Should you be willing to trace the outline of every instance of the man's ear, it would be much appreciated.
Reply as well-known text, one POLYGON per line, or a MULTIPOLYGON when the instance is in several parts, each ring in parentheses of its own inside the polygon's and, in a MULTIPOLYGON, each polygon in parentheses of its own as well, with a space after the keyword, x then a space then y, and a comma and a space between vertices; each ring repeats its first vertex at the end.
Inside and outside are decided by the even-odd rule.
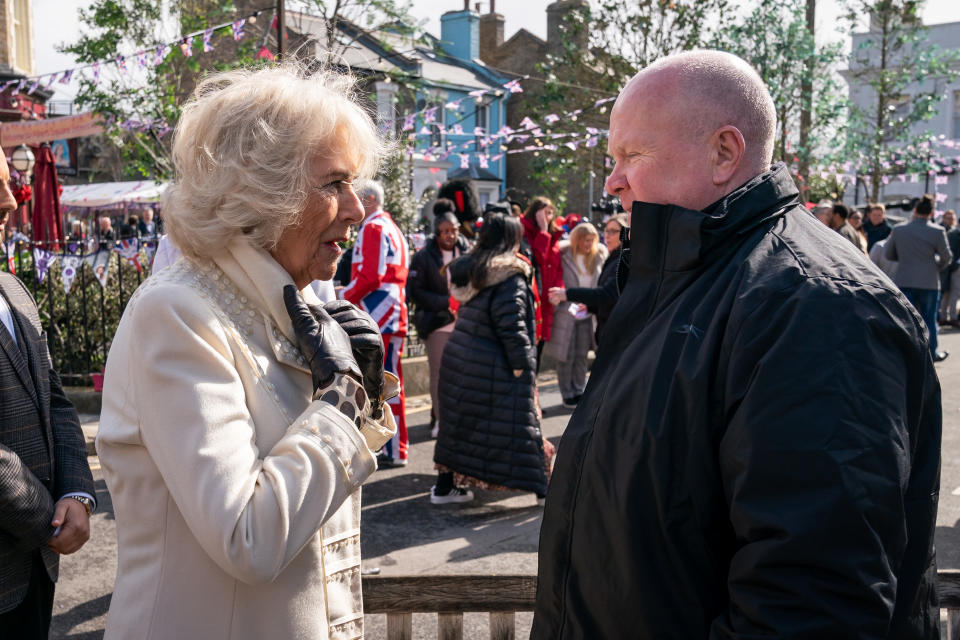
POLYGON ((731 124, 717 129, 711 138, 711 154, 713 158, 713 172, 712 181, 714 185, 724 185, 733 179, 743 161, 746 149, 745 141, 741 132, 731 124))

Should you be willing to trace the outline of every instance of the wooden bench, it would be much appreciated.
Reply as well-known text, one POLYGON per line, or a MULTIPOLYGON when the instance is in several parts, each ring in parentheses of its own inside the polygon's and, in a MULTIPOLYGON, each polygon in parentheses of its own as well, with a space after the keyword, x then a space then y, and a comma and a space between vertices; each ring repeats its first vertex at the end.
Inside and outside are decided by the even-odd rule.
MULTIPOLYGON (((387 640, 412 640, 413 613, 438 613, 438 640, 463 640, 463 612, 490 613, 490 640, 515 640, 515 612, 533 610, 537 577, 524 575, 503 576, 477 575, 448 576, 363 576, 363 593, 365 614, 387 614, 387 640)), ((938 572, 937 590, 941 609, 947 611, 947 629, 946 640, 960 640, 960 570, 944 570, 938 572)))
POLYGON ((451 576, 363 576, 364 611, 368 614, 387 614, 387 640, 412 640, 412 614, 438 612, 438 640, 463 640, 463 612, 490 613, 490 640, 515 640, 515 611, 533 611, 536 583, 536 576, 455 575, 451 576))

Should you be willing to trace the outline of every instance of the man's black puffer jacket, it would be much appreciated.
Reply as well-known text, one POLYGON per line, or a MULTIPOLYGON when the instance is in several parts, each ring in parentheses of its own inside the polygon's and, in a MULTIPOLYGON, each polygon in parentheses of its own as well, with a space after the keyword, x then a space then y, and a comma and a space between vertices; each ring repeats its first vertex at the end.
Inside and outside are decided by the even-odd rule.
POLYGON ((560 442, 541 529, 538 585, 532 634, 533 640, 596 639, 928 639, 939 638, 933 545, 938 492, 941 430, 940 392, 922 321, 899 291, 855 247, 812 217, 797 201, 797 188, 781 163, 701 213, 674 206, 635 203, 632 213, 632 246, 621 256, 621 296, 606 327, 588 386, 560 442))
POLYGON ((456 324, 443 353, 439 380, 440 414, 439 432, 434 455, 435 462, 458 472, 486 482, 545 495, 547 483, 541 432, 534 405, 536 353, 534 302, 530 283, 531 267, 512 254, 504 254, 491 261, 485 285, 479 292, 466 282, 472 256, 468 255, 450 264, 454 296, 461 301, 456 324), (514 377, 513 370, 522 370, 520 377, 514 377))

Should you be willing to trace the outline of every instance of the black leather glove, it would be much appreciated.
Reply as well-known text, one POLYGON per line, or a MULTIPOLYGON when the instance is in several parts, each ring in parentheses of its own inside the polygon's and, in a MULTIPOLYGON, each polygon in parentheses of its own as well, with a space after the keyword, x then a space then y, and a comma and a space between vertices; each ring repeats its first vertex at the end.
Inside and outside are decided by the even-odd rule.
POLYGON ((384 343, 378 326, 371 316, 346 300, 336 300, 324 305, 323 310, 331 316, 343 329, 349 337, 351 348, 363 377, 363 385, 373 409, 373 414, 378 416, 384 387, 384 343))
POLYGON ((342 328, 321 308, 309 308, 294 285, 286 285, 283 290, 284 301, 293 326, 300 350, 307 361, 311 370, 315 391, 331 382, 335 373, 352 374, 358 382, 362 377, 359 367, 352 353, 350 339, 342 328))

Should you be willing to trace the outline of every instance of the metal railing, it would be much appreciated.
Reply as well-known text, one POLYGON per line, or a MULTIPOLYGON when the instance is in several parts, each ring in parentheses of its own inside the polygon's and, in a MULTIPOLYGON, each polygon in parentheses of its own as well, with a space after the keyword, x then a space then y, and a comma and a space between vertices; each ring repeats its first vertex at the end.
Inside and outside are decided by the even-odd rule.
MULTIPOLYGON (((150 269, 145 250, 140 251, 141 271, 114 249, 119 244, 112 241, 96 242, 89 246, 82 242, 60 244, 38 241, 34 242, 18 241, 7 245, 0 269, 15 273, 33 294, 47 338, 51 359, 66 384, 89 384, 89 375, 102 370, 115 332, 127 301, 142 281, 149 275, 150 269), (41 282, 38 276, 38 265, 35 260, 34 248, 49 251, 57 257, 47 270, 41 282), (68 293, 64 286, 63 267, 65 255, 81 258, 68 293), (106 284, 102 286, 94 271, 94 266, 106 269, 106 284)), ((144 246, 156 247, 156 237, 143 239, 144 246)))

